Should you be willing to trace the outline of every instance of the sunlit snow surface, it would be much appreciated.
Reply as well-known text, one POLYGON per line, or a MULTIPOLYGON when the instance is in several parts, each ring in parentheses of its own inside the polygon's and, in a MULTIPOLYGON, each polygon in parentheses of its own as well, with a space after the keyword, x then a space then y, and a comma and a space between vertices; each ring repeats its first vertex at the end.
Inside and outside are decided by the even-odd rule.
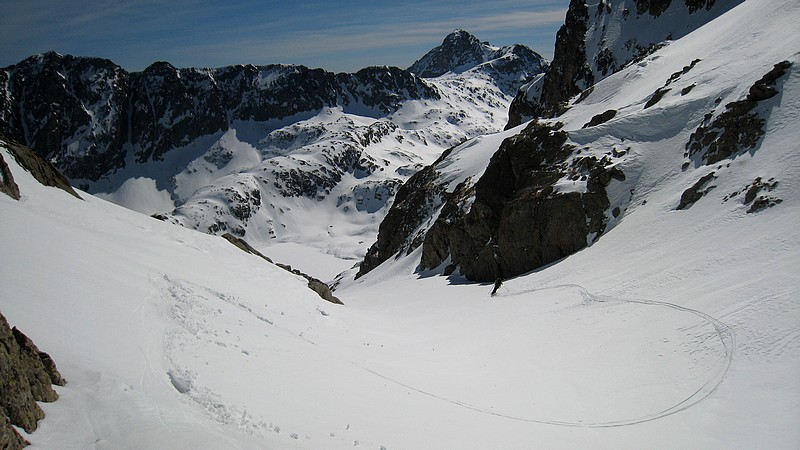
MULTIPOLYGON (((592 95, 561 118, 573 143, 599 155, 622 146, 631 148, 619 161, 627 180, 610 186, 611 200, 626 210, 594 245, 553 265, 503 283, 497 295, 490 298, 491 285, 467 284, 463 279, 416 272, 420 252, 383 265, 356 281, 345 276, 336 294, 346 306, 327 304, 305 287, 305 281, 241 251, 224 240, 161 222, 84 194, 85 202, 35 182, 2 150, 24 195, 19 202, 0 194, 0 227, 3 231, 0 311, 54 358, 68 382, 56 403, 42 405, 48 415, 29 439, 36 448, 720 448, 796 448, 800 440, 800 267, 798 114, 800 110, 799 39, 795 29, 800 7, 791 1, 747 2, 718 20, 599 84, 592 95), (719 96, 724 103, 743 98, 749 86, 781 60, 795 63, 781 83, 781 94, 765 102, 767 134, 756 150, 716 166, 682 169, 685 141, 719 96), (740 196, 726 197, 749 186, 755 176, 780 180, 772 194, 784 202, 750 215, 740 196), (641 106, 668 77, 696 58, 703 60, 679 82, 698 85, 686 97, 673 92, 644 112, 641 106), (687 210, 675 211, 682 192, 710 169, 717 172, 716 188, 687 210), (580 130, 591 117, 613 107, 619 115, 603 125, 580 130)), ((482 169, 502 135, 462 145, 442 172, 453 179, 482 169)), ((303 259, 321 245, 304 250, 284 243, 275 252, 303 270, 303 259)), ((307 270, 340 271, 353 263, 320 257, 307 270)))

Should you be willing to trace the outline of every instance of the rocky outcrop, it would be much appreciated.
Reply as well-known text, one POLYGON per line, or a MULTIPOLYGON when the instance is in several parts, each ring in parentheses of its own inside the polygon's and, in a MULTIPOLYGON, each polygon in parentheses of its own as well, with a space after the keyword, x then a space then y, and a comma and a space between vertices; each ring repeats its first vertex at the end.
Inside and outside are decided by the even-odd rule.
POLYGON ((633 62, 641 59, 672 40, 680 38, 737 5, 743 0, 636 0, 634 10, 627 9, 624 2, 601 1, 591 8, 585 0, 571 0, 564 24, 557 33, 553 60, 544 76, 522 87, 511 104, 507 128, 511 128, 535 117, 554 117, 563 112, 570 100, 589 87, 633 62), (675 19, 689 15, 689 20, 675 19))
POLYGON ((437 164, 448 159, 447 153, 437 162, 414 175, 400 190, 392 207, 381 225, 377 242, 369 249, 357 276, 362 276, 394 255, 403 256, 422 245, 421 269, 436 269, 448 274, 456 270, 472 281, 489 281, 519 275, 560 259, 585 247, 599 237, 605 229, 610 202, 605 189, 613 180, 625 180, 625 175, 612 161, 611 157, 578 156, 573 146, 567 142, 569 135, 558 127, 534 121, 520 133, 504 140, 478 181, 467 178, 449 192, 436 170, 437 164), (555 183, 571 175, 586 186, 583 191, 559 192, 555 183))
POLYGON ((390 114, 400 108, 402 102, 412 99, 440 99, 440 94, 436 89, 420 78, 409 72, 396 67, 384 66, 375 66, 362 69, 354 74, 340 73, 336 75, 337 89, 340 96, 339 102, 345 107, 362 105, 378 111, 383 115, 390 114))
POLYGON ((18 186, 14 180, 12 172, 4 159, 2 153, 0 153, 0 192, 5 194, 16 200, 20 200, 20 191, 18 186))
POLYGON ((329 286, 320 280, 291 267, 288 265, 275 262, 255 249, 248 243, 244 240, 229 233, 224 233, 222 237, 241 250, 259 257, 287 271, 300 276, 307 280, 309 289, 313 290, 319 297, 331 303, 342 305, 341 300, 334 296, 329 286))
POLYGON ((7 450, 17 450, 25 447, 30 444, 15 430, 8 417, 4 417, 0 418, 0 449, 7 450))
POLYGON ((741 152, 754 149, 764 134, 765 119, 762 114, 755 110, 759 103, 776 96, 779 92, 778 80, 786 74, 792 64, 786 60, 777 64, 767 73, 750 87, 748 94, 744 99, 726 104, 723 111, 715 115, 714 111, 707 114, 702 123, 691 135, 685 146, 686 151, 685 156, 693 160, 698 166, 702 164, 710 165, 735 156, 741 152))
POLYGON ((0 70, 0 99, 0 131, 9 137, 32 148, 48 160, 53 162, 70 177, 96 178, 107 172, 124 166, 124 155, 120 150, 126 138, 124 127, 127 118, 124 112, 129 90, 129 74, 119 66, 106 59, 64 56, 52 52, 31 57, 13 66, 0 70))
MULTIPOLYGON (((587 180, 587 192, 557 192, 553 185, 566 174, 566 162, 574 148, 567 143, 568 133, 548 125, 533 121, 523 132, 504 141, 498 151, 493 155, 485 172, 475 185, 474 201, 468 210, 458 205, 446 205, 436 222, 427 234, 423 245, 422 268, 436 268, 447 260, 468 279, 476 281, 487 281, 515 276, 535 269, 569 255, 585 247, 604 231, 609 202, 605 188, 613 178, 625 179, 620 169, 608 170, 601 164, 593 164, 587 180)), ((454 199, 457 204, 463 199, 454 199)))
POLYGON ((227 120, 220 92, 216 89, 212 72, 193 69, 178 70, 167 62, 158 62, 149 66, 142 72, 131 74, 130 79, 131 88, 128 94, 128 120, 123 128, 131 143, 136 149, 136 162, 141 163, 151 160, 161 160, 170 149, 187 144, 200 136, 227 129, 227 120))
MULTIPOLYGON (((19 165, 30 173, 38 181, 43 185, 59 188, 79 199, 81 198, 72 187, 67 179, 56 167, 29 148, 3 136, 0 133, 0 145, 8 149, 12 154, 19 165)), ((6 170, 8 170, 8 178, 13 184, 13 179, 7 165, 4 163, 3 176, 6 180, 6 170)), ((17 200, 19 197, 19 190, 17 186, 17 200)))
MULTIPOLYGON (((681 77, 687 73, 697 65, 701 60, 700 59, 696 59, 691 62, 691 64, 683 67, 683 69, 674 73, 668 78, 663 87, 658 88, 652 95, 644 105, 643 109, 647 109, 658 103, 672 88, 667 87, 672 83, 678 81, 681 77)), ((688 94, 696 85, 690 85, 681 90, 681 96, 688 94)))
POLYGON ((36 430, 38 423, 45 415, 36 401, 51 402, 57 399, 58 395, 52 388, 53 383, 62 387, 65 383, 49 355, 39 350, 29 338, 16 328, 11 328, 4 316, 0 313, 0 408, 4 413, 3 417, 8 419, 0 423, 0 443, 9 444, 0 448, 18 448, 26 442, 8 424, 17 425, 29 433, 36 430))
POLYGON ((581 92, 581 90, 592 85, 595 81, 592 73, 588 66, 585 43, 589 14, 589 9, 583 0, 571 0, 564 23, 557 33, 553 60, 544 75, 533 83, 522 88, 510 106, 508 128, 512 128, 533 117, 552 117, 563 111, 567 100, 581 92))
POLYGON ((591 120, 585 124, 584 124, 582 128, 587 128, 599 125, 608 121, 612 119, 617 115, 617 111, 612 109, 613 110, 608 110, 600 114, 593 116, 591 120))
POLYGON ((679 204, 676 209, 679 210, 685 209, 690 207, 714 188, 716 186, 708 186, 708 184, 716 178, 715 173, 712 172, 702 177, 693 185, 682 193, 679 204))

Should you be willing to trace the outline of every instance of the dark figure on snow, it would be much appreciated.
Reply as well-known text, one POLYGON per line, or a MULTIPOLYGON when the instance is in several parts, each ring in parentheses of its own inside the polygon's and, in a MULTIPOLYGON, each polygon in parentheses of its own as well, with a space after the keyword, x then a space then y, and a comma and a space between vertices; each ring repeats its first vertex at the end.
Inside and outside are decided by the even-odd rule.
POLYGON ((496 293, 501 286, 502 284, 502 280, 501 278, 497 278, 494 283, 494 287, 490 295, 494 297, 496 293))

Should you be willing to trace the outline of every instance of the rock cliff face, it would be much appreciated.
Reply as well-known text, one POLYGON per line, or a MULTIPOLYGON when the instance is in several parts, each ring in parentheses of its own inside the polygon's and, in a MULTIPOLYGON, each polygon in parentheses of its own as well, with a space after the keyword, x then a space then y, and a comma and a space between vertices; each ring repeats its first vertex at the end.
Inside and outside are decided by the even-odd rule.
POLYGON ((510 108, 508 129, 534 117, 553 117, 564 111, 569 100, 602 79, 616 72, 631 62, 643 57, 670 41, 682 37, 738 4, 743 0, 604 0, 591 7, 585 0, 571 0, 565 22, 557 34, 553 61, 545 74, 521 88, 510 108))
POLYGON ((364 275, 394 255, 402 252, 401 257, 406 255, 421 245, 427 229, 424 225, 432 222, 431 212, 440 207, 448 194, 435 169, 436 165, 445 160, 449 153, 448 150, 435 162, 416 173, 398 190, 393 204, 379 227, 378 240, 368 250, 358 272, 357 277, 364 275))
POLYGON ((31 57, 15 65, 0 71, 0 132, 34 149, 44 157, 52 161, 69 176, 80 176, 84 178, 94 178, 124 165, 124 155, 121 151, 125 138, 126 108, 129 89, 130 75, 111 61, 97 58, 79 58, 48 53, 31 57))
POLYGON ((422 245, 421 269, 442 268, 445 274, 456 270, 472 281, 487 281, 519 275, 569 255, 585 247, 604 232, 611 204, 605 189, 613 179, 624 180, 626 175, 608 158, 597 159, 593 156, 579 156, 568 140, 569 134, 555 126, 534 121, 521 132, 504 140, 477 181, 468 178, 449 192, 445 187, 447 183, 435 168, 452 165, 451 156, 448 152, 437 162, 416 174, 399 191, 394 204, 381 226, 377 242, 370 248, 357 276, 362 276, 396 254, 405 255, 422 245), (582 191, 560 192, 555 183, 569 176, 586 184, 582 191))
POLYGON ((476 37, 463 30, 459 29, 446 36, 441 45, 431 50, 409 67, 409 71, 425 78, 437 77, 448 72, 462 72, 478 65, 486 61, 494 49, 487 44, 482 42, 476 37))
POLYGON ((23 447, 27 444, 9 424, 17 425, 29 433, 36 430, 38 423, 45 415, 36 401, 51 402, 57 399, 58 395, 52 388, 53 384, 61 386, 66 384, 49 355, 40 351, 29 338, 16 328, 11 328, 4 316, 0 313, 0 409, 4 412, 3 419, 0 423, 0 448, 11 449, 23 447))
MULTIPOLYGON (((588 192, 557 193, 554 184, 565 175, 567 167, 565 162, 572 153, 574 147, 567 143, 568 133, 533 121, 523 132, 506 140, 492 157, 485 172, 475 185, 474 201, 468 211, 457 205, 464 200, 455 196, 446 203, 443 211, 426 236, 423 244, 422 267, 435 268, 447 260, 470 280, 486 281, 518 275, 567 256, 584 247, 604 231, 605 210, 610 206, 604 187, 611 180, 602 176, 605 171, 601 166, 593 167, 588 178, 588 192)), ((622 173, 612 172, 617 177, 625 179, 622 173)))
POLYGON ((20 200, 20 190, 14 179, 9 167, 1 153, 0 156, 0 192, 5 194, 16 200, 20 200))

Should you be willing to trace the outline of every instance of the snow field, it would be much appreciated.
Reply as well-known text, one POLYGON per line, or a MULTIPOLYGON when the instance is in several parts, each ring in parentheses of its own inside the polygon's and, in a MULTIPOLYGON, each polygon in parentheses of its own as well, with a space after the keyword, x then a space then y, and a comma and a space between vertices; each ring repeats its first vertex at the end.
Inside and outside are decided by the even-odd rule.
MULTIPOLYGON (((35 182, 3 151, 24 196, 20 203, 0 195, 3 264, 0 268, 0 311, 54 358, 68 382, 36 432, 26 438, 39 448, 558 448, 795 448, 800 439, 800 307, 798 303, 800 158, 796 125, 800 108, 799 43, 793 27, 800 7, 791 1, 746 2, 700 30, 598 84, 588 98, 560 118, 582 155, 604 155, 613 148, 629 151, 616 159, 627 179, 609 186, 613 203, 627 209, 595 244, 550 266, 504 282, 496 297, 489 296, 492 287, 416 271, 421 251, 383 265, 358 280, 344 280, 336 292, 346 306, 326 304, 305 287, 305 281, 242 252, 221 239, 166 224, 87 195, 84 202, 35 182), (719 96, 722 104, 742 98, 750 85, 784 58, 795 63, 780 83, 781 94, 759 106, 766 117, 766 134, 758 147, 712 167, 689 165, 684 171, 684 144, 719 96), (749 214, 741 192, 758 176, 780 182, 771 193, 783 203, 749 214), (682 192, 709 171, 716 171, 715 188, 685 211, 675 211, 682 192), (643 102, 674 73, 697 57, 701 59, 657 105, 642 111, 643 102), (606 124, 580 129, 591 117, 613 107, 620 113, 606 124), (698 85, 686 96, 678 96, 679 87, 698 85)), ((352 229, 335 236, 310 226, 299 234, 310 239, 259 246, 268 255, 313 274, 332 274, 351 263, 334 260, 330 238, 355 249, 352 229)), ((503 133, 463 143, 441 169, 451 182, 478 175, 503 133)), ((317 210, 308 219, 339 229, 317 210)))

